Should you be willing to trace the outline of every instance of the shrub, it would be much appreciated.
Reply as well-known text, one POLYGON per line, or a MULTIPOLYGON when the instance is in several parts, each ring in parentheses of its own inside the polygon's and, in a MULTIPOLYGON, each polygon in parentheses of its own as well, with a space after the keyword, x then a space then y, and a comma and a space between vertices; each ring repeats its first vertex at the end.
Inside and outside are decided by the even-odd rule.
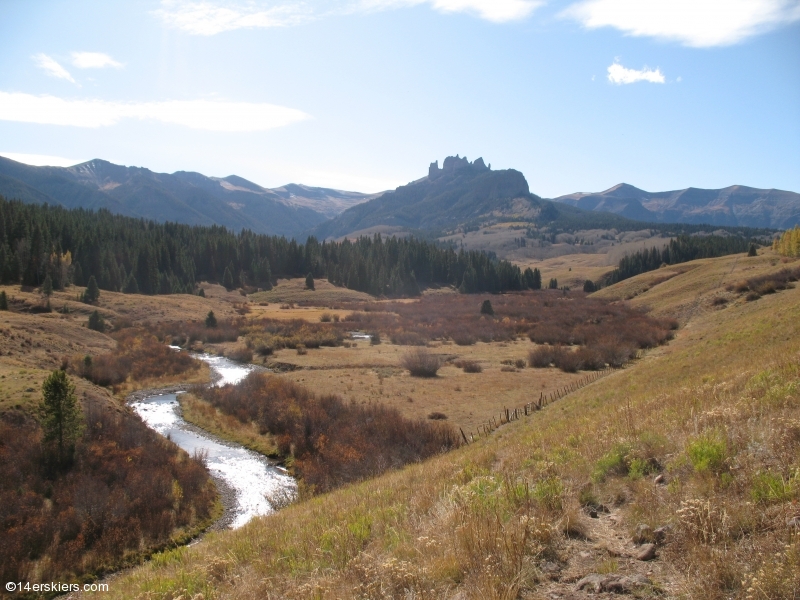
POLYGON ((404 355, 401 360, 401 365, 408 370, 411 375, 417 377, 435 377, 441 365, 440 357, 432 354, 423 348, 418 348, 404 355))
POLYGON ((380 345, 382 342, 380 335, 378 332, 373 332, 375 333, 370 334, 370 345, 380 345))
POLYGON ((201 363, 185 352, 175 352, 162 343, 153 335, 140 329, 129 328, 112 334, 113 338, 117 340, 117 348, 112 352, 95 356, 91 360, 91 368, 86 368, 83 356, 75 357, 67 361, 70 372, 77 374, 101 386, 117 385, 125 381, 130 376, 138 380, 161 377, 167 375, 176 376, 199 368, 201 363))
POLYGON ((321 314, 319 318, 320 322, 327 323, 331 322, 332 320, 332 315, 329 313, 325 312, 321 314))
POLYGON ((474 345, 477 341, 476 337, 468 333, 456 333, 451 336, 452 341, 456 344, 460 346, 469 346, 474 345))
POLYGON ((525 368, 527 362, 523 359, 515 359, 513 364, 517 369, 521 369, 525 368))
POLYGON ((727 445, 725 440, 714 434, 707 434, 689 443, 687 447, 687 454, 694 468, 698 472, 703 472, 710 471, 716 473, 720 472, 724 469, 727 456, 727 445))
POLYGON ((428 414, 428 419, 433 420, 445 420, 448 418, 446 414, 439 412, 434 411, 428 414))
POLYGON ((463 359, 455 362, 454 365, 459 368, 463 369, 464 373, 480 373, 483 371, 482 367, 479 362, 473 360, 463 359))
POLYGON ((298 355, 307 355, 307 350, 305 346, 301 344, 296 347, 296 351, 298 355))
POLYGON ((565 372, 570 373, 576 373, 582 366, 582 362, 581 357, 578 352, 574 352, 570 350, 562 348, 558 348, 554 356, 553 361, 555 366, 565 372))
POLYGON ((548 367, 552 364, 554 357, 554 348, 550 346, 545 346, 543 345, 531 350, 528 355, 528 363, 530 367, 537 368, 544 368, 548 367))
POLYGON ((427 339, 418 333, 413 331, 395 331, 390 335, 390 339, 393 344, 411 346, 425 346, 427 343, 427 339))
POLYGON ((249 363, 253 358, 253 354, 252 350, 246 347, 239 346, 225 352, 225 356, 230 359, 239 362, 245 363, 249 363))
POLYGON ((294 455, 294 468, 305 486, 316 492, 325 492, 347 483, 378 475, 388 469, 419 461, 460 445, 457 431, 446 423, 405 419, 397 410, 380 405, 358 405, 345 402, 337 396, 317 396, 301 386, 277 376, 254 372, 238 385, 203 389, 199 392, 203 398, 223 413, 231 415, 243 423, 255 422, 262 431, 271 433, 278 442, 279 452, 285 456, 294 455))
POLYGON ((600 370, 605 367, 606 363, 603 353, 599 348, 583 347, 574 353, 579 364, 579 370, 600 370))
POLYGON ((81 400, 85 426, 75 445, 75 458, 68 473, 57 474, 43 467, 45 458, 40 445, 43 433, 36 423, 13 425, 0 421, 0 504, 3 508, 3 521, 0 525, 0 577, 7 581, 23 580, 33 571, 42 579, 91 581, 99 573, 119 568, 167 544, 176 544, 179 535, 183 535, 211 516, 216 494, 203 466, 152 431, 130 411, 118 411, 104 401, 100 404, 90 390, 81 400))

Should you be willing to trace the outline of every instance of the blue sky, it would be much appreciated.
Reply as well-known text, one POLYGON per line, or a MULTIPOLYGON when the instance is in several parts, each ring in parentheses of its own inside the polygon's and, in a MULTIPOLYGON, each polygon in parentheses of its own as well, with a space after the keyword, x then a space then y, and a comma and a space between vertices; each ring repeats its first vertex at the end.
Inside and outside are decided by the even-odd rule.
POLYGON ((225 0, 69 1, 5 0, 0 7, 0 154, 35 164, 66 164, 94 158, 166 172, 189 170, 215 176, 237 174, 270 188, 291 182, 370 192, 392 188, 427 174, 428 162, 453 154, 482 157, 495 168, 516 168, 524 173, 533 192, 548 198, 577 191, 599 191, 623 181, 651 191, 738 184, 800 191, 800 0, 332 0, 327 2, 283 0, 225 0))

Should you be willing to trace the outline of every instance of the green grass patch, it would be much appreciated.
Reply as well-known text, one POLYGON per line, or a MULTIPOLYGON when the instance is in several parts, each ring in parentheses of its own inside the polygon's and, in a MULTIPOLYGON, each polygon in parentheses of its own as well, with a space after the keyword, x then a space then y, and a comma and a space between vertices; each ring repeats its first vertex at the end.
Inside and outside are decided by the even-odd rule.
POLYGON ((719 473, 723 471, 726 465, 726 461, 728 454, 727 443, 720 435, 713 433, 705 435, 690 442, 687 446, 686 452, 692 465, 696 472, 700 473, 707 472, 719 473))

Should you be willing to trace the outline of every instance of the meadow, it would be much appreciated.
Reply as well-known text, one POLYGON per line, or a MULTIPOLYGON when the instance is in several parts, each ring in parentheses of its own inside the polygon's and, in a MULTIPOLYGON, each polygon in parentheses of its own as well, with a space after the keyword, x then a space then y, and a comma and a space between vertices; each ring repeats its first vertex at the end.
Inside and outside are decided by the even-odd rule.
POLYGON ((120 598, 304 598, 510 598, 591 597, 589 590, 625 589, 636 597, 793 599, 800 584, 800 542, 797 531, 800 457, 800 290, 793 287, 751 301, 726 289, 726 284, 780 270, 784 265, 767 253, 753 259, 736 256, 701 261, 654 286, 652 272, 603 291, 623 298, 634 288, 640 290, 631 303, 651 303, 660 315, 682 321, 674 341, 647 351, 642 358, 525 418, 503 426, 487 438, 426 461, 298 503, 236 531, 209 535, 201 545, 170 551, 118 579, 110 596, 120 598), (712 301, 719 295, 731 295, 724 305, 712 301))
MULTIPOLYGON (((587 297, 581 292, 460 296, 441 290, 415 301, 364 302, 324 297, 316 306, 249 302, 242 295, 210 287, 206 298, 187 297, 186 312, 158 307, 162 298, 140 297, 138 306, 127 305, 128 296, 103 293, 98 306, 110 322, 133 314, 131 336, 143 325, 160 340, 245 358, 274 369, 242 387, 186 397, 184 411, 220 434, 297 462, 297 472, 317 479, 317 492, 237 531, 208 534, 200 544, 169 550, 114 580, 112 598, 379 598, 590 598, 590 590, 626 590, 635 597, 790 599, 800 587, 800 387, 800 292, 791 280, 798 263, 764 250, 757 258, 741 255, 696 261, 643 274, 587 297), (350 452, 372 454, 372 462, 350 464, 351 478, 341 476, 343 452, 334 452, 335 464, 314 463, 320 440, 336 434, 306 420, 326 402, 342 414, 353 411, 351 432, 359 432, 377 414, 390 414, 405 435, 405 421, 472 431, 489 417, 585 379, 586 371, 568 372, 554 365, 532 368, 532 351, 577 352, 610 335, 636 350, 633 359, 588 385, 473 442, 441 454, 442 446, 403 466, 351 436, 350 452), (403 367, 404 357, 420 349, 437 359, 436 377, 414 377, 403 367), (218 315, 223 335, 206 332, 203 320, 210 309, 218 315), (282 429, 266 414, 276 406, 290 418, 282 429), (278 390, 269 402, 258 400, 272 384, 278 390), (372 338, 349 339, 352 329, 370 333, 372 338), (480 313, 484 299, 491 301, 494 315, 480 313)), ((0 313, 2 352, 0 371, 13 385, 2 399, 6 421, 29 410, 42 376, 68 356, 124 355, 123 338, 87 331, 78 305, 71 314, 0 313), (47 338, 57 353, 36 345, 47 338)), ((78 377, 79 392, 110 393, 78 377)), ((9 290, 17 302, 36 302, 17 287, 9 290)), ((202 380, 202 370, 181 373, 202 380)), ((162 381, 180 377, 166 369, 162 381)))

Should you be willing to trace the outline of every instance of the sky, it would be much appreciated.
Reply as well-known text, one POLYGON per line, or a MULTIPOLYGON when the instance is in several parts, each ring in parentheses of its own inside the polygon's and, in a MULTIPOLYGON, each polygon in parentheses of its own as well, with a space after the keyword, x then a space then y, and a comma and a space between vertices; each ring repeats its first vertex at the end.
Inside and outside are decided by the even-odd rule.
POLYGON ((623 181, 649 191, 742 185, 800 191, 800 0, 182 0, 3 0, 0 4, 0 155, 31 164, 69 165, 96 158, 161 172, 196 171, 211 176, 239 175, 268 188, 293 183, 367 192, 391 189, 426 175, 429 163, 452 155, 482 158, 495 169, 514 168, 525 174, 532 192, 544 197, 603 190, 623 181))

